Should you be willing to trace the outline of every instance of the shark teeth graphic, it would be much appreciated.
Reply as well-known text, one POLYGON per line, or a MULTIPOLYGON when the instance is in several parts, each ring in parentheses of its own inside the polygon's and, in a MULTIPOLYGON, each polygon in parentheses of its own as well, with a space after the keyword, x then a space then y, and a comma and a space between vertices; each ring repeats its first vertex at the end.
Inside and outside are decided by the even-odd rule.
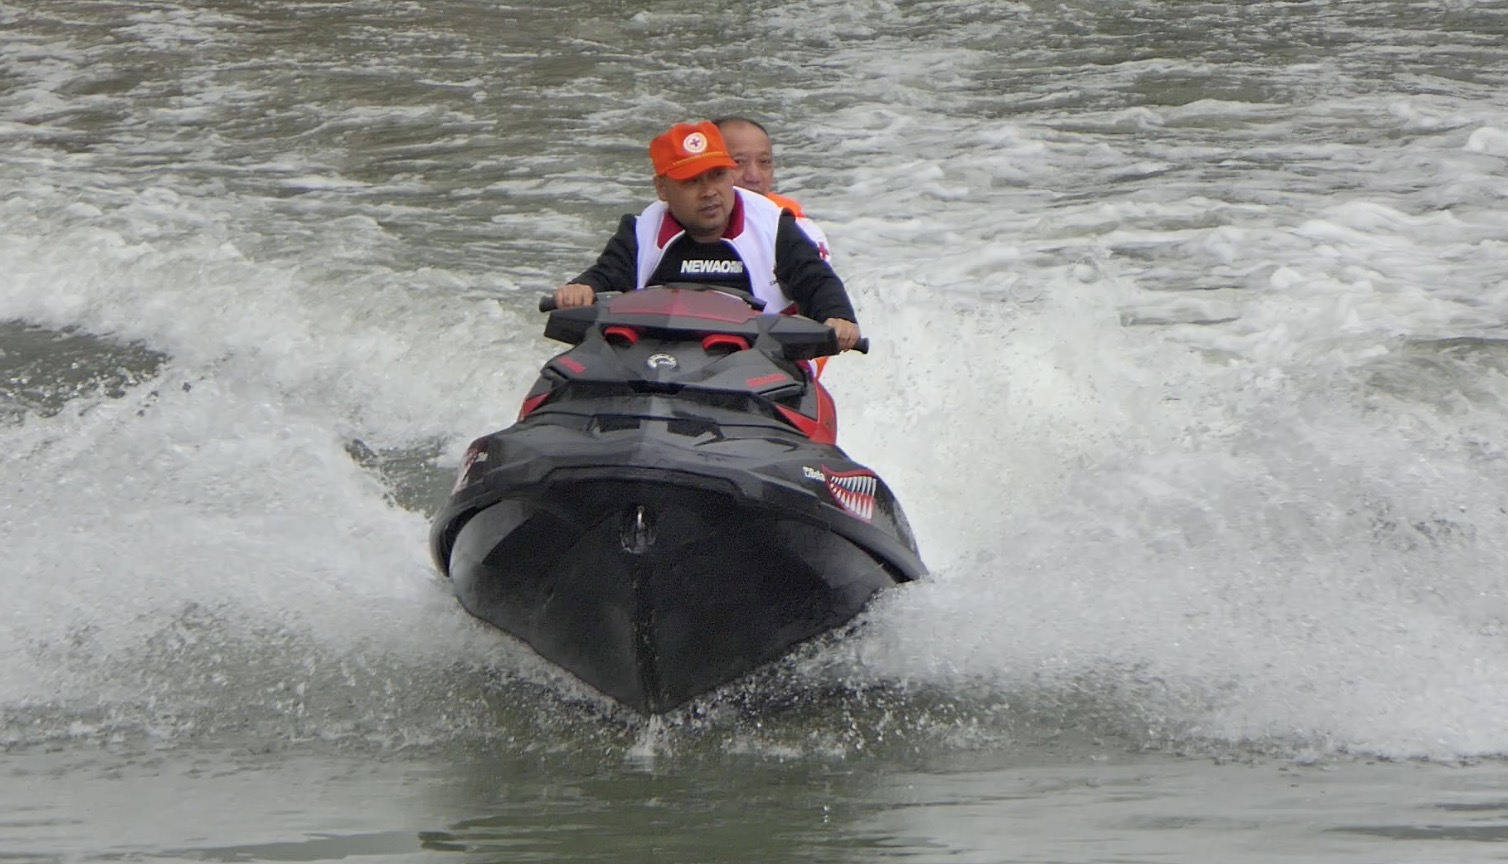
POLYGON ((836 503, 845 511, 862 521, 869 522, 873 517, 878 479, 875 475, 867 471, 834 472, 824 466, 821 470, 827 488, 836 503))

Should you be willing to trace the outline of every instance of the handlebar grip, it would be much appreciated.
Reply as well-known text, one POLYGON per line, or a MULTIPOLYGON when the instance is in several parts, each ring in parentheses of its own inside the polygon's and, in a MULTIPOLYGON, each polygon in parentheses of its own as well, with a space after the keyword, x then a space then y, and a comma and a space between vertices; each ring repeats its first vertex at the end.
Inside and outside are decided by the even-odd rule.
POLYGON ((868 337, 861 337, 856 343, 852 350, 862 354, 868 354, 870 345, 868 337))
POLYGON ((541 313, 553 311, 558 308, 553 294, 549 295, 544 295, 539 298, 538 309, 541 313))

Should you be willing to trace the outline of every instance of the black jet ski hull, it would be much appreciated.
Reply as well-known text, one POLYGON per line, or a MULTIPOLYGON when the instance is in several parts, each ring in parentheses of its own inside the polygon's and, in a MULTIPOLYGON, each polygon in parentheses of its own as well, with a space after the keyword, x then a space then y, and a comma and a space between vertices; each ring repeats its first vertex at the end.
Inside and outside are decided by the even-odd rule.
POLYGON ((665 711, 744 674, 802 642, 852 619, 877 590, 896 583, 896 572, 851 541, 820 526, 768 508, 751 507, 729 492, 677 483, 615 479, 550 482, 528 498, 503 500, 475 514, 459 531, 451 555, 451 574, 459 600, 469 612, 526 641, 541 655, 617 701, 651 714, 665 711))
POLYGON ((851 620, 877 591, 925 573, 902 509, 883 480, 838 449, 832 398, 809 376, 804 359, 837 351, 830 330, 806 319, 756 315, 737 298, 652 288, 591 308, 554 312, 545 333, 577 347, 549 361, 512 427, 472 442, 453 492, 433 521, 430 544, 438 568, 450 577, 463 608, 531 645, 537 653, 608 696, 641 711, 658 714, 731 681, 804 641, 851 620))

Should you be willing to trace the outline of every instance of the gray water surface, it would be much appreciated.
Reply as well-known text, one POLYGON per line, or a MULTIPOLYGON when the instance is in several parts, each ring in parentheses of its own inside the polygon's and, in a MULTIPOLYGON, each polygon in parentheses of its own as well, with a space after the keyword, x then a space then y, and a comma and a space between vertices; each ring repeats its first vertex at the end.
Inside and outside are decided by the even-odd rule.
POLYGON ((0 859, 20 861, 570 860, 1032 862, 1493 861, 1508 836, 1508 592, 1508 5, 1486 2, 1135 3, 831 2, 710 7, 587 1, 528 8, 477 2, 74 2, 0 3, 0 683, 0 859), (534 298, 590 263, 620 216, 651 201, 646 142, 671 122, 732 112, 758 117, 776 134, 778 183, 824 226, 875 352, 829 365, 845 450, 883 474, 905 504, 932 577, 882 596, 855 625, 665 719, 625 713, 461 610, 427 558, 426 525, 472 438, 505 425, 547 355, 534 298))

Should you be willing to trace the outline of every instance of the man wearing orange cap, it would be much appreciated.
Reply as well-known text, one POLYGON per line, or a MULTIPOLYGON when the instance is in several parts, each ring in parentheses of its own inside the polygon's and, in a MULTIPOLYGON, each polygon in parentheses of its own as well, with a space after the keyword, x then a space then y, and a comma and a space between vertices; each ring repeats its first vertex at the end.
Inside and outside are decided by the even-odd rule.
POLYGON ((851 349, 861 336, 845 287, 791 214, 761 195, 734 187, 735 161, 730 157, 719 129, 711 122, 677 124, 649 144, 658 200, 637 216, 625 215, 595 264, 571 282, 556 288, 555 301, 561 307, 589 305, 600 290, 631 290, 668 282, 706 282, 743 288, 766 302, 766 312, 798 311, 833 328, 841 349, 851 349))
POLYGON ((823 258, 830 261, 829 245, 824 231, 806 215, 800 203, 793 199, 773 192, 775 167, 772 142, 768 132, 763 125, 750 118, 730 115, 712 120, 722 134, 730 156, 738 165, 735 174, 735 185, 761 193, 795 216, 797 223, 817 247, 823 258))

